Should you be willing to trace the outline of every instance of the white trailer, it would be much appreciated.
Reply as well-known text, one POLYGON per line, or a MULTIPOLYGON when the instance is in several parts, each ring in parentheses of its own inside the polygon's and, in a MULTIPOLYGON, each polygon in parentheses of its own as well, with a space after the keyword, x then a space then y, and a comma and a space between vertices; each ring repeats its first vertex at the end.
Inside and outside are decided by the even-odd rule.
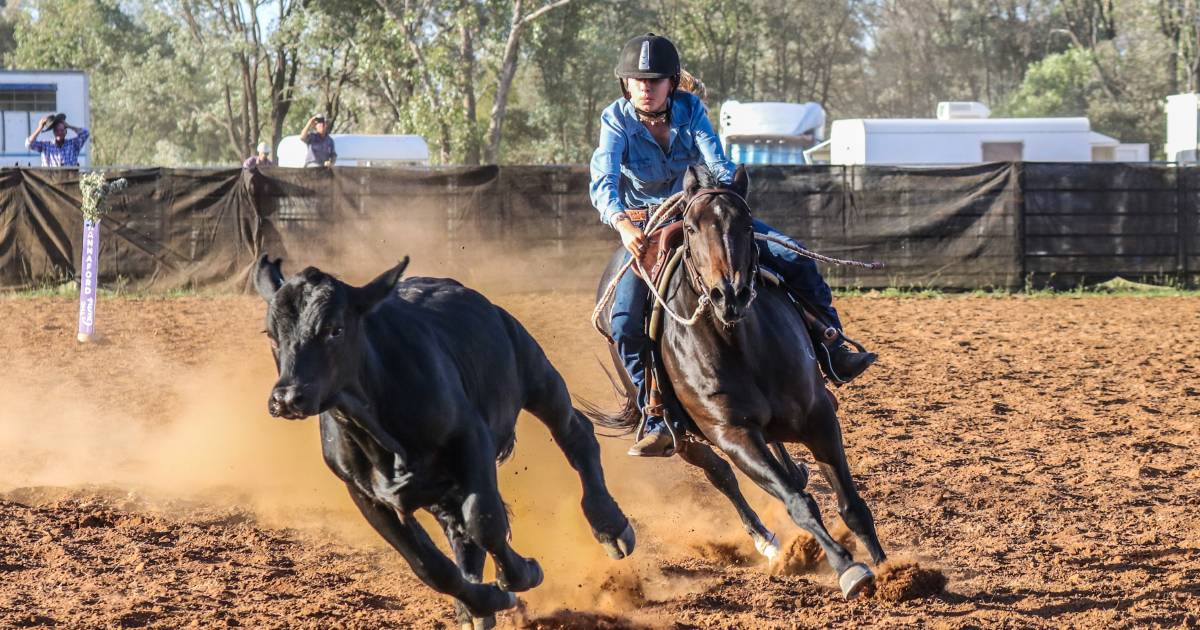
MULTIPOLYGON (((2 70, 0 76, 0 167, 41 166, 40 155, 25 148, 25 142, 44 116, 57 113, 66 113, 67 122, 73 126, 91 128, 90 119, 89 81, 86 73, 80 71, 2 70)), ((90 167, 91 144, 90 140, 84 145, 79 156, 80 167, 90 167)), ((47 130, 39 138, 43 140, 50 140, 52 136, 47 130)), ((68 131, 68 138, 74 133, 68 131)))
POLYGON ((971 102, 945 102, 938 105, 938 119, 846 119, 833 122, 829 141, 810 150, 809 157, 814 163, 915 165, 964 164, 998 161, 1092 162, 1109 161, 1148 161, 1149 153, 1148 144, 1124 144, 1113 138, 1091 131, 1089 119, 1082 117, 1047 118, 988 118, 990 113, 984 104, 971 102))
POLYGON ((1200 145, 1200 99, 1200 94, 1188 93, 1168 96, 1166 100, 1167 130, 1165 150, 1167 161, 1187 163, 1197 162, 1200 157, 1197 150, 1200 145))
MULTIPOLYGON (((419 135, 379 135, 331 134, 337 154, 335 166, 428 166, 430 154, 427 142, 419 135)), ((277 164, 282 167, 303 167, 309 149, 297 134, 282 139, 277 150, 277 164)))
POLYGON ((726 153, 733 162, 741 164, 806 164, 804 151, 825 139, 825 111, 818 103, 751 102, 726 101, 721 107, 719 116, 721 141, 726 153))

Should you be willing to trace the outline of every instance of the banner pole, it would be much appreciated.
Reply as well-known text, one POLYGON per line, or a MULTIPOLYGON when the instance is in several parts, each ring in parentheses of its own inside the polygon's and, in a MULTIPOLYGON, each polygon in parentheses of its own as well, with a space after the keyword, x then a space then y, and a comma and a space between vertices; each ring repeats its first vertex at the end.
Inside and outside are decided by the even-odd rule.
POLYGON ((84 216, 82 252, 78 275, 80 298, 77 338, 77 342, 84 343, 92 341, 95 335, 95 322, 99 268, 98 262, 100 246, 100 220, 110 210, 105 201, 110 193, 125 190, 128 181, 123 178, 108 183, 100 172, 93 171, 81 175, 80 186, 82 194, 82 204, 81 211, 84 216))
POLYGON ((83 243, 79 277, 80 305, 77 340, 82 343, 90 342, 94 331, 98 266, 100 223, 99 219, 94 221, 85 219, 83 231, 83 243))

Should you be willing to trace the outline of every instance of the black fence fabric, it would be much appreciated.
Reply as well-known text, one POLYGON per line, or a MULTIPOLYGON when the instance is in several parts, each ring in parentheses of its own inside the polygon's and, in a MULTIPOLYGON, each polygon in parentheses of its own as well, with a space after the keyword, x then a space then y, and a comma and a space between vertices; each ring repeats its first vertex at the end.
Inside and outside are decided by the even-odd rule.
POLYGON ((1039 284, 1071 286, 1094 279, 1116 276, 1186 280, 1197 271, 1194 249, 1197 236, 1194 219, 1200 183, 1196 169, 1147 164, 1099 164, 1082 169, 1070 164, 1025 164, 1024 193, 1024 270, 1039 284))
MULTIPOLYGON (((454 276, 475 287, 572 288, 591 287, 619 241, 589 204, 587 169, 571 166, 410 169, 355 168, 238 170, 143 169, 107 173, 130 180, 129 189, 111 199, 114 212, 102 222, 101 282, 121 279, 138 288, 245 288, 250 266, 263 251, 286 258, 286 270, 313 264, 361 281, 405 255, 412 255, 415 272, 454 276)), ((751 166, 750 203, 758 218, 830 256, 885 261, 883 271, 824 266, 830 284, 843 287, 1019 288, 1028 283, 1066 286, 1118 276, 1193 281, 1200 264, 1200 228, 1195 214, 1200 197, 1200 168, 1157 164, 994 163, 952 168, 911 168, 872 166, 751 166)), ((82 229, 77 172, 73 170, 0 169, 0 288, 21 288, 75 277, 82 229)))
MULTIPOLYGON (((127 189, 109 198, 112 212, 101 221, 100 281, 124 280, 135 286, 166 289, 197 286, 237 287, 244 284, 244 274, 255 259, 260 222, 240 170, 200 170, 144 169, 115 172, 111 176, 127 178, 127 189)), ((0 174, 0 288, 25 288, 74 278, 79 264, 83 217, 80 211, 79 171, 72 169, 1 169, 0 174)))

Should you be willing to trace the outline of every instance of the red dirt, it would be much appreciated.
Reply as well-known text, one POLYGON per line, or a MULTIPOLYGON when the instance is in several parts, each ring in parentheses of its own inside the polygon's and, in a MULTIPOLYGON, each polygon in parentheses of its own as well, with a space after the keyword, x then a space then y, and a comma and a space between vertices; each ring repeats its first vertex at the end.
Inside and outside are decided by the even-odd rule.
MULTIPOLYGON (((843 626, 1179 627, 1200 623, 1200 301, 1192 298, 962 298, 923 300, 867 297, 838 301, 853 332, 882 356, 862 381, 837 390, 852 469, 896 566, 879 570, 878 596, 845 603, 827 566, 797 575, 770 575, 726 501, 679 461, 629 459, 622 440, 602 440, 609 486, 638 526, 639 550, 625 562, 608 561, 578 513, 578 483, 537 422, 523 418, 516 456, 501 471, 502 489, 514 512, 514 547, 542 561, 547 583, 523 597, 525 612, 501 615, 501 627, 672 627, 773 628, 843 626), (950 580, 942 594, 902 602, 913 586, 936 586, 936 575, 916 572, 915 567, 940 571, 950 580)), ((101 300, 98 324, 107 342, 81 346, 74 341, 75 302, 65 299, 0 299, 0 342, 7 364, 0 397, 0 626, 454 627, 450 604, 424 587, 365 524, 321 462, 314 423, 271 420, 264 405, 275 372, 261 331, 262 303, 255 297, 101 300)), ((602 340, 588 327, 589 295, 571 294, 502 295, 496 299, 527 324, 580 397, 609 401, 602 340)), ((782 542, 797 536, 781 507, 742 480, 742 487, 782 542)), ((815 475, 810 486, 831 528, 839 521, 829 488, 815 475)))

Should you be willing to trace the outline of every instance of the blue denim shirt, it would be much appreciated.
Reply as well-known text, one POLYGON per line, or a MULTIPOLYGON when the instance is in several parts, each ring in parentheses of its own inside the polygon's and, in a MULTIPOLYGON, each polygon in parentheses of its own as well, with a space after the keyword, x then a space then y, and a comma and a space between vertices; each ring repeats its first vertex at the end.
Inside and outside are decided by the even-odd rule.
POLYGON ((611 216, 626 209, 660 204, 682 188, 683 176, 688 166, 704 162, 722 183, 731 183, 735 166, 728 160, 707 116, 707 110, 696 95, 678 90, 673 97, 670 121, 670 150, 665 152, 638 118, 631 102, 624 98, 618 99, 602 112, 599 145, 593 155, 590 166, 591 174, 590 196, 604 223, 611 225, 611 216))

